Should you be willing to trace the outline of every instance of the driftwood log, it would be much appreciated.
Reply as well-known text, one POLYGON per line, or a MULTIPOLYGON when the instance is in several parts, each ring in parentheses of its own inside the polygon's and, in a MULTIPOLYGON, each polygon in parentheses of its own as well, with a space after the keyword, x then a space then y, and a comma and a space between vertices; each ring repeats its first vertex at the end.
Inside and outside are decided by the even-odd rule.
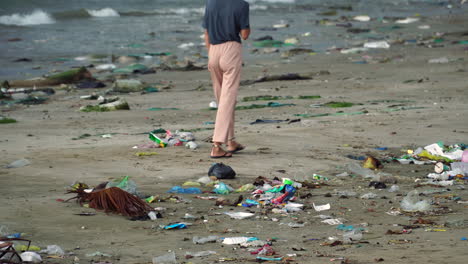
POLYGON ((313 79, 314 76, 327 75, 331 73, 327 71, 319 71, 321 72, 309 73, 291 73, 276 75, 267 75, 254 80, 244 80, 240 82, 240 86, 251 85, 257 83, 265 82, 280 81, 302 80, 308 80, 313 79))
POLYGON ((79 82, 85 80, 93 80, 92 75, 85 67, 80 67, 82 68, 74 69, 57 74, 44 78, 40 78, 28 80, 17 80, 8 82, 9 87, 34 87, 54 86, 62 84, 70 84, 79 82))

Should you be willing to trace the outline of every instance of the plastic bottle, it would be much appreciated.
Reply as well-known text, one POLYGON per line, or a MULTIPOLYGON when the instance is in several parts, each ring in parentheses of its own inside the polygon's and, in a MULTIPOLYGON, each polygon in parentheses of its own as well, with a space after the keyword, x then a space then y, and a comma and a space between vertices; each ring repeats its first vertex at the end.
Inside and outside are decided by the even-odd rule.
POLYGON ((185 189, 179 186, 175 186, 171 188, 167 193, 172 193, 189 194, 200 194, 203 192, 198 188, 194 187, 186 188, 185 189))
POLYGON ((361 230, 357 229, 353 229, 355 230, 349 231, 344 233, 343 236, 344 243, 350 243, 355 242, 361 240, 363 235, 362 234, 361 230))
POLYGON ((174 252, 170 252, 170 253, 161 256, 155 257, 152 260, 152 262, 154 264, 177 264, 176 257, 174 252))

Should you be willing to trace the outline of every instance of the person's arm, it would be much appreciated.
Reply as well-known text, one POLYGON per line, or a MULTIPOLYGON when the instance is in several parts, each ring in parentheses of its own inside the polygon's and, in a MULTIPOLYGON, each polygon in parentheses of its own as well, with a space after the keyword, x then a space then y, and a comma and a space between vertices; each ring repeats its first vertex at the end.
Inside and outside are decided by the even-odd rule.
POLYGON ((209 52, 210 46, 211 45, 210 42, 209 35, 207 30, 204 31, 204 36, 205 46, 208 52, 209 52))
POLYGON ((243 40, 247 40, 250 35, 251 31, 250 28, 245 28, 247 29, 242 29, 240 33, 241 37, 243 40))
POLYGON ((251 31, 250 28, 249 9, 249 5, 250 4, 246 3, 243 8, 241 12, 239 18, 238 16, 238 21, 240 29, 240 35, 243 40, 247 40, 250 35, 251 31))

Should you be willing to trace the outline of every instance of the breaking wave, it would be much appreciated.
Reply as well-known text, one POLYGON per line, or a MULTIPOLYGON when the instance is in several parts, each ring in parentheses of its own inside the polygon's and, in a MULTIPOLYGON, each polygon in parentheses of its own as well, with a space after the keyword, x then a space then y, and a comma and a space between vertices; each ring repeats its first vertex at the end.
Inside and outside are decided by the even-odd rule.
POLYGON ((80 18, 101 17, 119 17, 120 15, 117 11, 111 8, 104 8, 102 9, 98 9, 94 10, 90 9, 84 9, 72 10, 64 11, 53 13, 53 16, 58 19, 71 19, 80 18))
MULTIPOLYGON (((119 12, 112 8, 108 7, 107 8, 97 9, 82 9, 61 11, 50 14, 42 10, 36 10, 28 14, 23 14, 17 13, 9 15, 0 16, 0 24, 22 26, 28 26, 46 24, 52 24, 56 23, 56 20, 79 19, 91 18, 92 17, 103 18, 107 17, 134 16, 175 15, 179 16, 190 15, 204 15, 205 7, 196 8, 198 7, 190 8, 168 8, 156 10, 143 10, 125 11, 119 12)), ((269 6, 265 5, 252 4, 251 6, 251 10, 267 10, 269 6)), ((296 0, 248 0, 254 2, 293 2, 296 0)))
POLYGON ((29 14, 20 14, 16 13, 16 14, 0 16, 0 24, 8 25, 25 26, 36 25, 47 24, 51 24, 55 23, 55 20, 47 13, 41 10, 36 10, 29 14))
POLYGON ((111 8, 102 8, 104 9, 92 10, 87 9, 86 11, 92 16, 95 17, 118 17, 120 16, 118 12, 115 10, 111 8))
POLYGON ((251 11, 256 10, 267 10, 268 8, 268 6, 264 5, 250 5, 250 9, 251 11))
POLYGON ((166 9, 155 10, 149 11, 131 11, 121 12, 122 17, 123 16, 143 16, 162 15, 189 15, 193 14, 198 15, 204 14, 204 8, 168 8, 166 9))

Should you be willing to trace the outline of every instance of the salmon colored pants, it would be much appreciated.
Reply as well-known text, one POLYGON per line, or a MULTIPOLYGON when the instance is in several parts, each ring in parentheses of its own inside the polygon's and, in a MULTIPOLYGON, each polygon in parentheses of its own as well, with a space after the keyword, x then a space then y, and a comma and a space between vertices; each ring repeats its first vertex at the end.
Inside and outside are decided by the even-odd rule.
POLYGON ((218 108, 215 123, 215 127, 213 137, 213 142, 227 143, 228 140, 234 140, 234 130, 235 108, 237 101, 237 97, 240 80, 241 69, 242 65, 242 46, 239 42, 231 41, 215 45, 210 45, 208 66, 211 76, 214 93, 218 104, 218 108))

